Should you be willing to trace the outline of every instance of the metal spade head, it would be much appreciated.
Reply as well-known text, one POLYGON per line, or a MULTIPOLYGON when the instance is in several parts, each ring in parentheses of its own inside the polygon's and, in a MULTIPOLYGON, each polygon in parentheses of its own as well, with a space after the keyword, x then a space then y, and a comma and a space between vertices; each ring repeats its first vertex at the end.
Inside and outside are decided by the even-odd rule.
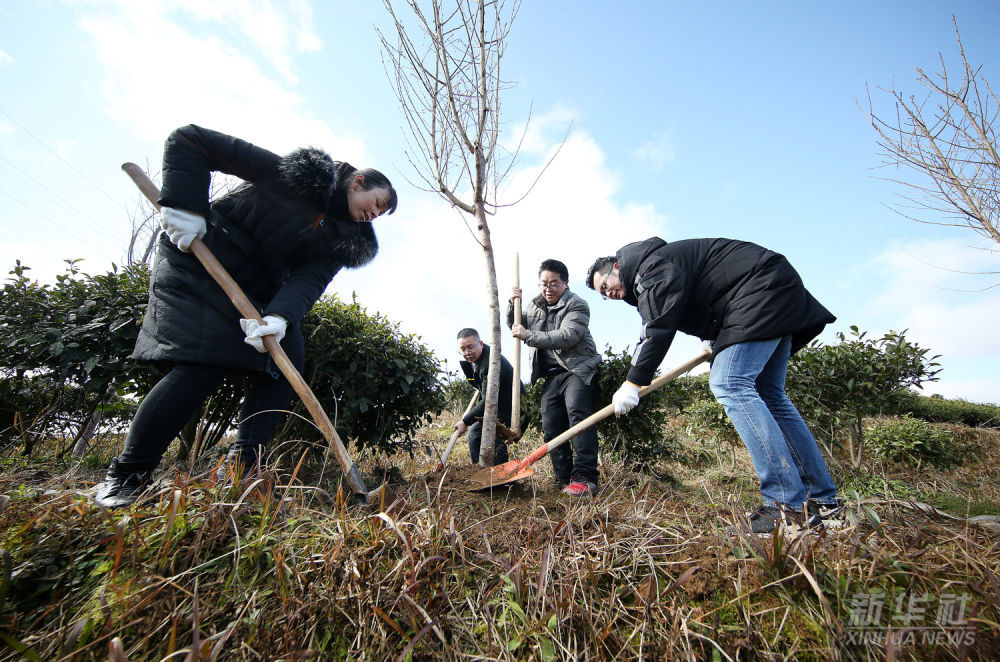
POLYGON ((527 468, 519 472, 517 470, 520 464, 519 460, 511 460, 509 462, 493 467, 490 476, 480 484, 467 488, 467 491, 482 491, 509 484, 530 476, 535 473, 533 469, 527 468))

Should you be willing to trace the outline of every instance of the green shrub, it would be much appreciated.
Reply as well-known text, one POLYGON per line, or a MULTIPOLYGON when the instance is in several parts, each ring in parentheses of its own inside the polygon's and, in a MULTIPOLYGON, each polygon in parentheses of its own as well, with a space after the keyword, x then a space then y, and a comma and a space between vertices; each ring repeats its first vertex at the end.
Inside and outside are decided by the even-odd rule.
MULTIPOLYGON (((94 411, 103 411, 103 428, 126 427, 134 411, 134 403, 146 395, 158 377, 154 369, 129 360, 147 303, 148 268, 139 264, 93 276, 81 272, 73 260, 52 286, 28 278, 29 268, 18 262, 0 292, 0 448, 24 441, 27 454, 34 439, 45 436, 66 436, 83 430, 94 411)), ((397 325, 380 316, 369 316, 358 302, 347 303, 324 297, 302 321, 307 344, 304 377, 345 440, 357 438, 359 446, 390 452, 410 445, 406 437, 424 422, 428 412, 439 411, 444 405, 436 358, 413 336, 400 333, 397 325)), ((229 377, 182 433, 182 459, 195 435, 195 423, 204 422, 201 447, 207 448, 223 436, 238 415, 245 379, 229 377)), ((296 397, 290 407, 307 421, 291 416, 275 439, 319 438, 304 407, 296 397)))
POLYGON ((544 385, 544 380, 540 380, 532 384, 526 384, 526 393, 522 395, 521 404, 521 409, 522 421, 526 421, 525 425, 525 429, 532 428, 538 431, 539 435, 543 435, 541 412, 541 396, 544 385))
POLYGON ((688 407, 696 403, 706 401, 715 401, 709 385, 709 372, 696 375, 684 375, 670 382, 662 387, 664 405, 669 412, 684 413, 688 407))
POLYGON ((24 440, 26 453, 30 454, 34 439, 45 436, 62 436, 82 430, 92 414, 100 408, 105 410, 104 425, 113 424, 117 415, 128 410, 113 404, 125 394, 148 391, 152 384, 150 372, 129 359, 146 304, 148 271, 145 265, 134 265, 95 276, 81 272, 73 260, 68 260, 66 272, 57 276, 55 285, 42 284, 27 277, 30 268, 17 262, 0 293, 0 376, 14 383, 15 397, 7 395, 4 407, 16 410, 11 416, 31 424, 23 426, 6 426, 8 442, 14 437, 24 440))
POLYGON ((929 350, 908 341, 903 333, 888 332, 878 339, 870 339, 855 326, 851 326, 851 339, 838 332, 839 344, 826 346, 815 342, 797 353, 789 363, 786 385, 790 396, 809 423, 816 429, 831 431, 841 422, 848 425, 851 459, 854 466, 860 466, 863 450, 863 417, 885 411, 901 391, 928 381, 936 381, 939 370, 936 356, 929 356, 929 350))
MULTIPOLYGON (((681 449, 681 444, 674 435, 667 433, 665 427, 668 419, 667 402, 670 391, 663 387, 646 395, 628 415, 620 417, 610 416, 597 425, 603 452, 609 452, 631 468, 639 470, 650 470, 660 461, 677 457, 681 449)), ((608 404, 613 394, 625 380, 631 364, 631 357, 627 348, 617 355, 608 346, 599 369, 595 394, 595 410, 608 404)))
POLYGON ((918 466, 925 462, 942 469, 948 469, 960 464, 962 451, 949 431, 936 428, 924 421, 905 415, 901 417, 874 420, 865 427, 867 440, 874 453, 878 456, 918 466))
POLYGON ((1000 427, 1000 406, 989 404, 982 404, 970 402, 960 399, 947 399, 939 395, 926 396, 906 390, 896 396, 886 413, 900 415, 908 413, 918 418, 931 422, 962 424, 971 427, 1000 427))
POLYGON ((730 450, 735 465, 735 451, 742 443, 739 436, 725 412, 723 405, 713 398, 709 400, 699 400, 688 407, 685 412, 688 434, 698 437, 710 442, 720 450, 730 450))
POLYGON ((446 408, 457 416, 462 416, 472 397, 477 392, 463 376, 457 376, 445 382, 442 387, 442 393, 446 408))
MULTIPOLYGON (((397 324, 380 315, 371 316, 357 300, 347 303, 334 296, 327 296, 320 299, 303 320, 303 331, 306 341, 306 361, 304 376, 345 441, 351 439, 360 448, 389 453, 403 450, 411 453, 416 444, 409 436, 446 405, 443 386, 439 381, 439 364, 433 353, 419 342, 419 337, 401 332, 397 324)), ((291 409, 306 419, 290 416, 277 437, 286 439, 316 439, 317 433, 303 404, 296 399, 291 409)))

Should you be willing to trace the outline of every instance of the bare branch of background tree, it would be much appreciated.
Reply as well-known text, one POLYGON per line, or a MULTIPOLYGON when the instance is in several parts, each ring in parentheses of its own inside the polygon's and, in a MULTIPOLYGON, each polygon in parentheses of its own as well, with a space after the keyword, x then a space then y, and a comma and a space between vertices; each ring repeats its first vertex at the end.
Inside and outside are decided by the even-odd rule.
POLYGON ((962 65, 960 75, 949 74, 944 57, 940 56, 941 71, 932 77, 917 67, 917 81, 928 90, 922 97, 904 94, 893 85, 890 89, 876 88, 894 97, 896 113, 891 117, 877 114, 869 91, 867 116, 878 135, 878 146, 884 165, 908 169, 917 175, 915 179, 886 178, 910 191, 900 195, 906 203, 895 208, 901 215, 919 222, 967 228, 1000 244, 1000 157, 997 150, 997 127, 1000 101, 982 74, 982 68, 970 64, 961 41, 957 21, 952 17, 962 65))

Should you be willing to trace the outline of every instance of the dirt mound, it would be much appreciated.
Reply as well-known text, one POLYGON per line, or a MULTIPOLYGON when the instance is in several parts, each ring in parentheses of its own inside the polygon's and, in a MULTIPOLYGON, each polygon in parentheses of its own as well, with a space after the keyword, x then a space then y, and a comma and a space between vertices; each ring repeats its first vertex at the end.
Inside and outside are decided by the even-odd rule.
POLYGON ((443 478, 442 489, 455 490, 474 490, 494 488, 506 490, 511 483, 505 481, 510 480, 511 474, 498 467, 484 467, 476 465, 455 466, 447 466, 446 472, 429 474, 422 479, 428 482, 437 482, 443 478))

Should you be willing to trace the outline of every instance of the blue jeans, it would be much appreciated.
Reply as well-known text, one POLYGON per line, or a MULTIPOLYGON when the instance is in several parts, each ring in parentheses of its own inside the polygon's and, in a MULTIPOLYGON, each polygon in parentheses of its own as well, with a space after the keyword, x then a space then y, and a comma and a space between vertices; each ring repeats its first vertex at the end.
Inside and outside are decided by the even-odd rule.
POLYGON ((797 410, 785 392, 785 381, 791 346, 791 337, 744 342, 727 347, 716 355, 712 364, 709 383, 713 394, 722 405, 749 452, 760 481, 764 503, 771 506, 784 505, 799 512, 808 498, 826 504, 835 502, 837 491, 814 438, 797 410))

